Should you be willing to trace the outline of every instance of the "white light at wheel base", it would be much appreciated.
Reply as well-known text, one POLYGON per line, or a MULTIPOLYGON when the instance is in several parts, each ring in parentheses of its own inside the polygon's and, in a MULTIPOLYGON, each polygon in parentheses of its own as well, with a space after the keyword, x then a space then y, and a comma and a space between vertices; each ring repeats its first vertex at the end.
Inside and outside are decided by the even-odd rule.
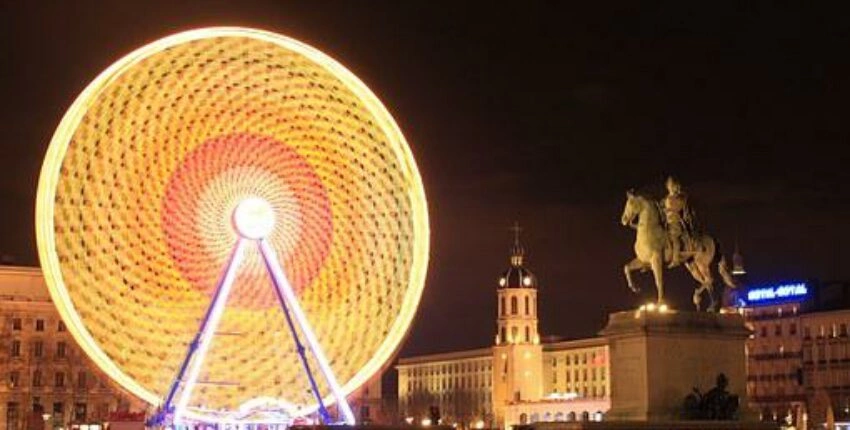
POLYGON ((274 228, 275 220, 275 215, 272 206, 264 199, 257 197, 250 197, 241 201, 236 207, 233 213, 233 224, 239 234, 245 238, 255 240, 264 238, 268 236, 274 228))

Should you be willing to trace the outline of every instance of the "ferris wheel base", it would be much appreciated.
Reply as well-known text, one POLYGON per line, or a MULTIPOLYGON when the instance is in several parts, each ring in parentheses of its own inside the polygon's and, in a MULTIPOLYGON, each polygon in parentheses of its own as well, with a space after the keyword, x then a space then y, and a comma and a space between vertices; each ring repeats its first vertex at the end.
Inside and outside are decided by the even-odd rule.
POLYGON ((306 419, 283 400, 269 397, 261 397, 250 400, 234 411, 189 407, 191 395, 198 380, 203 362, 219 324, 236 277, 236 273, 244 257, 246 247, 250 242, 257 245, 273 285, 303 368, 316 401, 316 414, 320 423, 335 426, 335 421, 326 406, 317 384, 313 370, 308 362, 307 351, 311 353, 335 400, 341 423, 352 427, 355 423, 354 415, 348 402, 300 304, 275 251, 262 235, 255 237, 243 235, 236 243, 228 263, 214 293, 208 309, 164 400, 162 408, 148 423, 148 427, 183 429, 190 429, 197 425, 246 425, 279 425, 285 428, 306 419), (298 330, 305 339, 303 344, 298 330))

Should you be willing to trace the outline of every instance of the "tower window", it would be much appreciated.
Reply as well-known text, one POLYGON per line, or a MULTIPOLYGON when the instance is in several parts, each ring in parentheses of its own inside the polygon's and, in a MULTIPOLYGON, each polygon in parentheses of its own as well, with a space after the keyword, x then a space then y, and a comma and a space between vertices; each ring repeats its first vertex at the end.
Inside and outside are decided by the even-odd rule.
POLYGON ((525 328, 525 342, 527 342, 527 343, 531 341, 530 334, 530 329, 527 325, 525 328))
POLYGON ((525 296, 524 300, 525 302, 525 313, 526 315, 530 315, 530 301, 528 296, 525 296))
POLYGON ((505 343, 507 342, 507 338, 506 329, 505 327, 501 327, 501 343, 505 343))
POLYGON ((518 328, 516 327, 512 327, 511 332, 511 338, 512 343, 516 343, 518 339, 518 328))
POLYGON ((511 297, 511 314, 514 315, 518 314, 518 303, 517 298, 518 297, 515 296, 511 297))
POLYGON ((500 304, 500 315, 504 316, 506 313, 505 298, 503 297, 501 297, 500 304))

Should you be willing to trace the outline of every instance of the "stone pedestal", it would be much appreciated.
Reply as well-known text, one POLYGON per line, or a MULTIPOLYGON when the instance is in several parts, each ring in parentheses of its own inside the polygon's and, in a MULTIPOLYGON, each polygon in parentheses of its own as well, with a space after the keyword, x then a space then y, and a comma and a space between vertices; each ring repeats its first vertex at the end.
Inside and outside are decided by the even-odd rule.
POLYGON ((742 419, 750 418, 747 412, 745 341, 750 333, 740 315, 691 312, 660 312, 656 310, 611 313, 607 326, 600 334, 608 339, 611 389, 611 409, 605 414, 605 420, 655 422, 681 419, 683 400, 696 386, 704 393, 715 386, 717 374, 724 373, 729 381, 728 391, 740 397, 739 413, 742 419))

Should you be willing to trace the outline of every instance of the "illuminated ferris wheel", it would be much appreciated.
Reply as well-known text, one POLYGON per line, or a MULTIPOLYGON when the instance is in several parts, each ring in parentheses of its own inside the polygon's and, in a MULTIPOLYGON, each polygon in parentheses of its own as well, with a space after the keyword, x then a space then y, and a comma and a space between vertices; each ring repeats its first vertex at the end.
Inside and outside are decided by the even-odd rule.
POLYGON ((326 422, 332 419, 326 408, 335 402, 342 422, 355 421, 345 397, 380 371, 398 348, 411 323, 423 289, 429 245, 428 218, 423 186, 409 147, 393 119, 374 94, 346 68, 315 49, 281 35, 245 28, 210 28, 181 33, 151 43, 118 60, 88 85, 66 113, 53 137, 40 176, 36 212, 39 255, 49 289, 64 321, 85 352, 118 384, 160 409, 158 424, 180 425, 193 422, 264 422, 274 410, 287 419, 316 413, 326 422))

